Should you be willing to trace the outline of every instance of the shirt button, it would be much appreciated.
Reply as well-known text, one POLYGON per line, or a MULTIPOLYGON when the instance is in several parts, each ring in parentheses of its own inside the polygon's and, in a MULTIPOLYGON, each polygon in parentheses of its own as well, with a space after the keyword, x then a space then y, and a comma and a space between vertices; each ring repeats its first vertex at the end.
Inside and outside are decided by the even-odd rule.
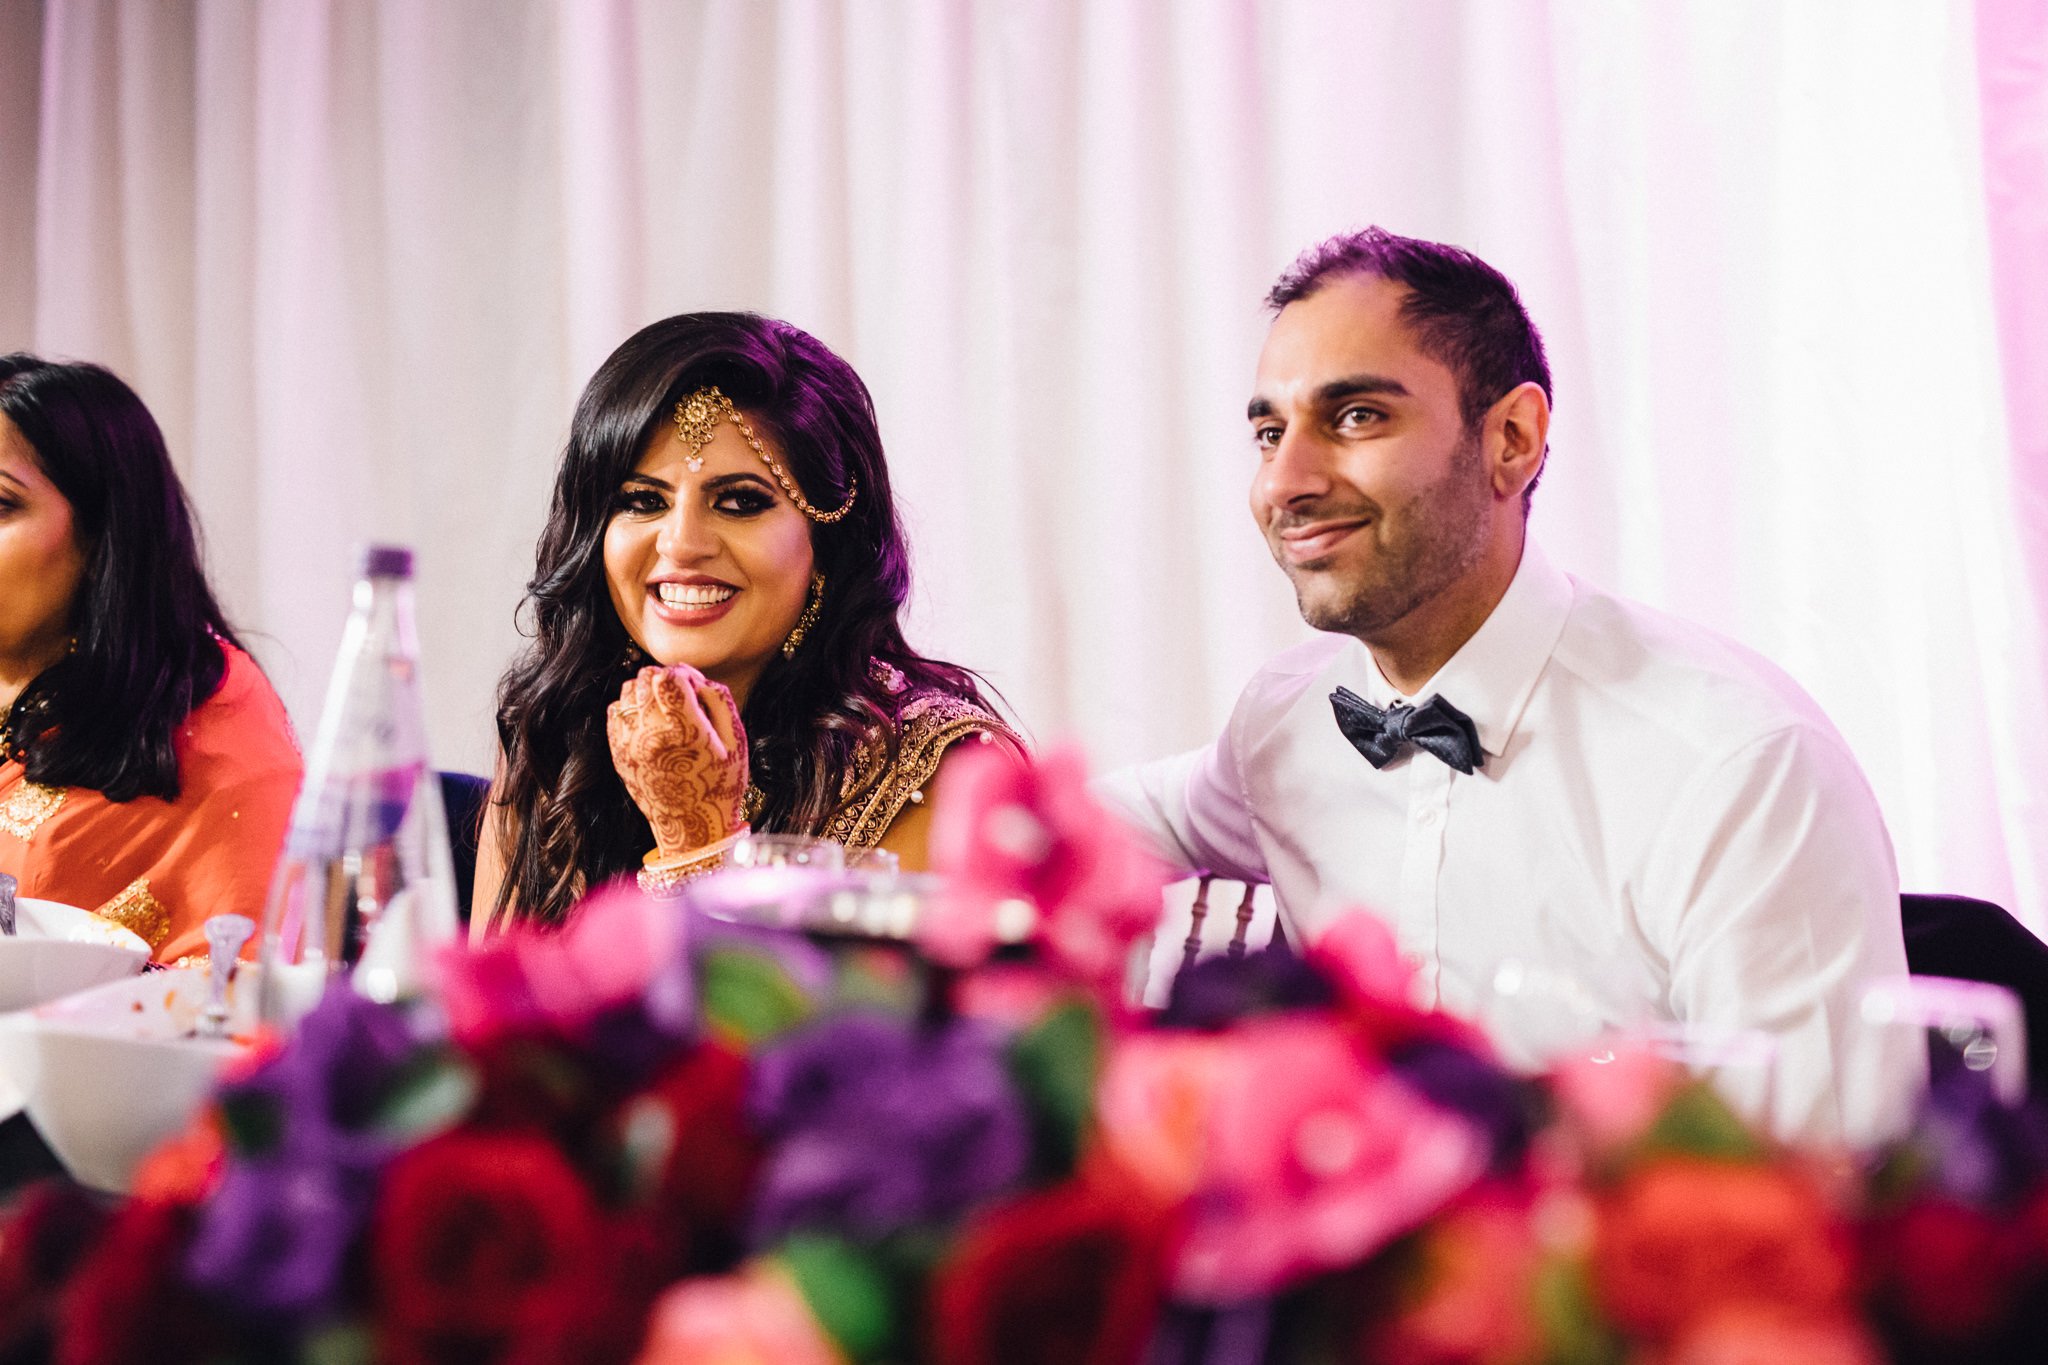
POLYGON ((1434 828, 1442 822, 1442 812, 1438 809, 1432 807, 1420 811, 1416 818, 1418 824, 1424 828, 1434 828))

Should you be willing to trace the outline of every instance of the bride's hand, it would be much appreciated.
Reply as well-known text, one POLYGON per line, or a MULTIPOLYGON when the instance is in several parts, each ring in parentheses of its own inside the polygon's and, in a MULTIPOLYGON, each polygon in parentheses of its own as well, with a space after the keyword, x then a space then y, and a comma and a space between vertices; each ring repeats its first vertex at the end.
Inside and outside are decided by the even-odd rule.
POLYGON ((749 777, 747 740, 729 690, 684 664, 644 668, 623 686, 619 700, 607 708, 607 734, 616 771, 652 827, 659 852, 665 857, 690 852, 722 840, 738 828, 749 777))

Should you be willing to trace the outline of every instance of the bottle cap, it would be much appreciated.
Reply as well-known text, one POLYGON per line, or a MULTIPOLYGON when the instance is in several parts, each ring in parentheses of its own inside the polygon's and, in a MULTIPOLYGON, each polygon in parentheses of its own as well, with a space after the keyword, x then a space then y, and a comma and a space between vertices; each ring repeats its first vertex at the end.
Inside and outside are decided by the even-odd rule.
POLYGON ((409 547, 383 544, 367 544, 361 549, 358 568, 358 578, 394 578, 411 579, 413 575, 413 552, 409 547))

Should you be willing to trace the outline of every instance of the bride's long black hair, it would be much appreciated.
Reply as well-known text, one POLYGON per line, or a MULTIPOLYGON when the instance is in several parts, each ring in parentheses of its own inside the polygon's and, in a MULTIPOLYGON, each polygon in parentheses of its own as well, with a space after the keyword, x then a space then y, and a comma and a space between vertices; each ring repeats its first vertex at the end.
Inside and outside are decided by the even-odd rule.
POLYGON ((182 788, 173 735, 192 710, 216 692, 227 666, 220 642, 237 643, 205 577, 194 519, 157 423, 134 390, 98 364, 51 362, 23 352, 0 356, 0 411, 26 439, 43 474, 69 504, 85 567, 72 609, 73 649, 29 683, 11 705, 9 757, 23 759, 28 780, 49 786, 90 788, 119 803, 146 796, 175 800, 182 788))
POLYGON ((842 804, 840 786, 858 742, 872 732, 894 746, 900 703, 920 689, 941 689, 986 705, 972 673, 918 654, 906 643, 897 620, 910 586, 909 555, 896 513, 870 394, 851 367, 814 337, 787 323, 749 313, 709 312, 667 318, 635 333, 602 364, 579 398, 522 610, 522 629, 532 641, 499 682, 497 722, 504 763, 496 817, 507 869, 492 914, 559 925, 585 890, 639 866, 654 836, 611 765, 604 710, 640 663, 609 596, 601 548, 622 484, 679 401, 705 385, 717 385, 779 449, 792 478, 817 507, 837 507, 857 480, 858 496, 844 520, 810 526, 816 568, 827 577, 823 611, 793 659, 776 655, 750 692, 744 711, 754 781, 767 796, 754 826, 765 831, 816 833, 842 804), (875 676, 871 660, 899 669, 909 687, 894 692, 875 676))

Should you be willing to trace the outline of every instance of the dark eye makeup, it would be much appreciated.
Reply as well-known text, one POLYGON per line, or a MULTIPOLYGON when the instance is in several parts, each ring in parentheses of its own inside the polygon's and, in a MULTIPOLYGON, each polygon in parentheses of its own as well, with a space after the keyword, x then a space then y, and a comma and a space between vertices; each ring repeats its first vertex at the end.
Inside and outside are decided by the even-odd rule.
POLYGON ((633 484, 622 488, 616 496, 614 506, 617 512, 633 515, 646 516, 659 515, 668 508, 668 499, 665 493, 650 486, 633 484))
POLYGON ((713 506, 719 510, 730 514, 747 517, 758 515, 774 506, 775 498, 764 490, 756 486, 743 485, 724 489, 714 495, 713 506))
MULTIPOLYGON (((774 508, 777 500, 775 493, 762 481, 752 475, 734 474, 707 482, 702 491, 713 509, 728 516, 751 518, 774 508)), ((636 516, 660 516, 667 512, 671 504, 672 492, 664 486, 648 482, 628 482, 617 494, 614 503, 615 513, 636 516)))

